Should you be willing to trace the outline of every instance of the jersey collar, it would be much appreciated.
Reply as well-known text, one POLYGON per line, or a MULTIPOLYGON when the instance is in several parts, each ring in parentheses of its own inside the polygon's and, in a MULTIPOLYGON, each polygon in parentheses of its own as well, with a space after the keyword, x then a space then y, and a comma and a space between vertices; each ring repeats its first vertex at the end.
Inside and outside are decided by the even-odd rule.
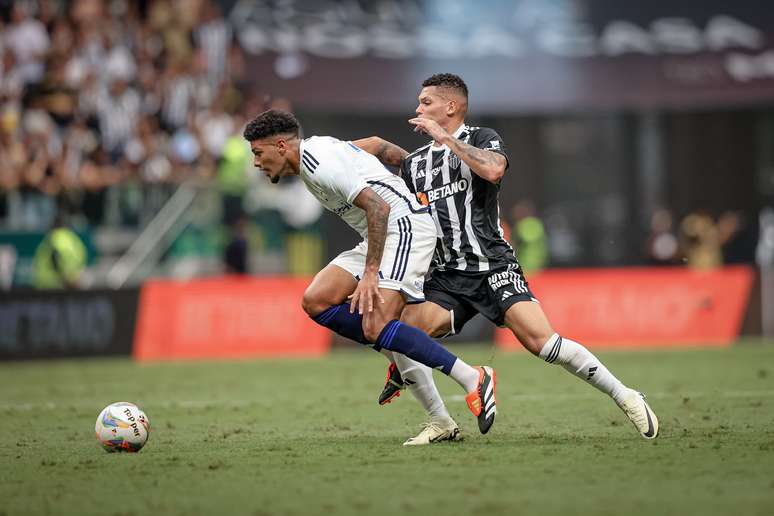
MULTIPOLYGON (((468 129, 467 125, 463 122, 452 135, 456 139, 460 139, 461 135, 468 129)), ((431 150, 437 150, 444 149, 448 146, 444 145, 439 145, 435 142, 431 142, 431 150)))
POLYGON ((460 137, 467 128, 467 125, 463 122, 458 129, 454 132, 452 136, 455 138, 459 139, 460 137))

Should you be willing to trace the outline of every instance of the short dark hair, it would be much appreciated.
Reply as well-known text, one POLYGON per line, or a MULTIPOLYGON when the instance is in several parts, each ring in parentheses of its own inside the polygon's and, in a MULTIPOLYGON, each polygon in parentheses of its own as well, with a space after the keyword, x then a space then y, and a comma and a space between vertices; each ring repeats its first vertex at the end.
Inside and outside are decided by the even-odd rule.
POLYGON ((468 88, 462 78, 454 74, 446 73, 442 73, 433 75, 425 80, 422 84, 422 87, 434 86, 448 88, 456 90, 460 93, 467 99, 468 97, 468 88))
POLYGON ((243 136, 247 141, 252 141, 261 139, 280 134, 291 134, 294 136, 298 136, 300 129, 300 125, 296 118, 290 113, 280 110, 270 109, 260 114, 246 125, 243 136))

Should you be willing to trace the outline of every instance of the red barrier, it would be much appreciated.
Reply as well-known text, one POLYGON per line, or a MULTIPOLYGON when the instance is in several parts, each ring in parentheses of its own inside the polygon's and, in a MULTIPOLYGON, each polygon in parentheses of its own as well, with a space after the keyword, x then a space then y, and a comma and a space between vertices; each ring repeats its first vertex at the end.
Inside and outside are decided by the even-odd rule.
MULTIPOLYGON (((596 344, 600 347, 625 348, 644 346, 668 346, 676 344, 727 345, 738 337, 753 281, 753 271, 750 267, 739 266, 707 271, 697 271, 684 268, 650 268, 575 270, 550 270, 528 278, 531 288, 540 301, 555 330, 559 333, 584 343, 596 344)), ((501 348, 523 349, 508 329, 497 329, 495 340, 501 348)))
POLYGON ((302 295, 310 280, 306 278, 244 278, 230 277, 182 282, 161 280, 146 282, 142 289, 133 356, 139 360, 216 358, 237 358, 258 356, 321 355, 329 350, 331 339, 329 331, 313 322, 301 309, 302 295))

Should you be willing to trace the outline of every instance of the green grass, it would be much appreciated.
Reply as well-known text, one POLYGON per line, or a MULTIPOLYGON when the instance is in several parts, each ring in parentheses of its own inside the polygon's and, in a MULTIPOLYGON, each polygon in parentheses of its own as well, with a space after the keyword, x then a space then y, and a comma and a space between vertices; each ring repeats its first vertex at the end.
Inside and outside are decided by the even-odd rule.
MULTIPOLYGON (((110 515, 281 514, 493 515, 498 514, 774 514, 774 344, 747 344, 730 349, 599 353, 610 369, 627 383, 646 392, 661 421, 661 437, 652 443, 641 439, 611 400, 557 367, 547 365, 523 353, 496 355, 493 361, 498 370, 498 419, 490 434, 481 437, 455 383, 437 374, 438 383, 467 440, 410 449, 400 445, 423 421, 422 411, 407 392, 388 407, 377 406, 386 362, 376 354, 363 350, 337 352, 324 359, 134 365, 130 360, 81 360, 0 364, 0 512, 1 516, 36 514, 110 515), (106 454, 93 436, 94 421, 104 405, 121 400, 136 402, 147 412, 153 426, 149 443, 139 454, 106 454)), ((488 360, 489 347, 454 347, 471 364, 488 360)))

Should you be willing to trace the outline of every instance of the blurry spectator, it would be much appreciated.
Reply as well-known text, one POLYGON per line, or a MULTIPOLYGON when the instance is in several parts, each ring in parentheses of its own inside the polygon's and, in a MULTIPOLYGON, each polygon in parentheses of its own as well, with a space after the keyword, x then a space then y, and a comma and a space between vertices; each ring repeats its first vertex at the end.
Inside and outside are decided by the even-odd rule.
POLYGON ((44 60, 50 46, 50 41, 48 33, 44 24, 32 16, 31 9, 31 3, 25 2, 15 2, 12 8, 10 25, 3 30, 4 46, 7 51, 11 51, 15 54, 22 80, 27 84, 40 82, 43 78, 45 69, 44 60))
POLYGON ((102 92, 97 106, 100 132, 103 146, 108 153, 113 163, 117 162, 123 155, 125 143, 133 133, 140 110, 140 97, 134 89, 129 87, 127 82, 122 77, 114 77, 109 82, 108 89, 102 92))
POLYGON ((188 124, 174 132, 171 138, 169 148, 173 166, 176 176, 176 180, 179 181, 188 177, 188 173, 197 160, 201 157, 202 151, 196 126, 193 122, 193 116, 190 116, 188 124))
POLYGON ((20 133, 17 129, 18 121, 15 114, 6 111, 0 113, 0 165, 0 212, 0 220, 5 220, 9 226, 16 226, 19 221, 14 218, 14 201, 18 201, 18 196, 16 192, 20 184, 21 173, 26 163, 27 157, 25 149, 19 137, 20 133))
POLYGON ((149 26, 160 36, 166 61, 166 66, 171 67, 191 61, 193 52, 190 30, 185 15, 177 11, 186 11, 176 9, 169 0, 159 0, 151 3, 149 14, 149 26))
POLYGON ((523 200, 516 203, 512 208, 513 226, 511 232, 511 240, 517 254, 519 262, 526 273, 536 273, 546 267, 548 260, 548 249, 545 229, 541 220, 537 217, 534 205, 531 200, 523 200))
POLYGON ((42 82, 36 89, 35 94, 42 108, 46 110, 56 124, 62 129, 72 122, 77 108, 77 92, 66 83, 66 63, 52 56, 48 62, 46 73, 42 82))
POLYGON ((227 73, 228 55, 233 35, 231 28, 223 17, 218 4, 210 0, 204 2, 202 6, 202 24, 198 26, 194 32, 195 41, 203 51, 206 59, 206 66, 207 74, 211 87, 217 87, 223 80, 227 73))
POLYGON ((647 242, 647 251, 648 263, 651 265, 674 265, 680 263, 680 259, 678 239, 674 232, 674 226, 672 213, 668 210, 664 208, 659 208, 652 214, 651 221, 650 232, 647 242))
POLYGON ((702 210, 698 210, 686 216, 680 224, 680 242, 689 267, 704 269, 719 267, 722 263, 721 240, 720 232, 711 216, 702 210))
POLYGON ((246 235, 246 231, 247 221, 245 217, 240 217, 231 228, 231 239, 225 248, 223 257, 225 272, 229 274, 248 274, 248 245, 246 235))
POLYGON ((240 134, 241 124, 237 132, 232 134, 225 143, 216 178, 219 189, 222 194, 223 223, 230 226, 236 223, 244 214, 243 202, 248 186, 248 177, 247 172, 252 163, 250 149, 240 134))
POLYGON ((76 233, 67 227, 61 216, 57 216, 52 227, 36 250, 33 261, 33 285, 39 289, 45 289, 78 288, 80 277, 86 265, 87 255, 86 247, 76 233))
POLYGON ((6 48, 4 51, 0 45, 0 102, 3 103, 14 100, 19 101, 21 98, 24 85, 24 81, 20 69, 16 66, 17 62, 15 55, 11 49, 6 48))
POLYGON ((196 115, 195 122, 198 131, 201 136, 204 148, 213 158, 220 158, 222 154, 227 140, 238 128, 234 127, 234 122, 232 118, 223 108, 223 99, 222 95, 216 95, 211 106, 202 110, 196 115))
POLYGON ((107 192, 107 188, 120 180, 120 171, 113 166, 107 152, 100 146, 85 160, 81 168, 79 177, 83 190, 81 210, 88 223, 94 226, 98 226, 104 222, 105 197, 107 192))
POLYGON ((162 75, 161 71, 156 68, 152 60, 149 58, 139 62, 138 78, 139 90, 141 99, 140 104, 141 116, 149 115, 156 116, 160 113, 162 105, 163 87, 161 83, 158 79, 162 75))
POLYGON ((51 118, 45 111, 38 109, 30 109, 25 113, 22 126, 27 138, 23 139, 25 155, 24 159, 25 165, 20 172, 20 188, 22 207, 22 226, 28 229, 37 229, 49 227, 53 220, 56 213, 56 203, 55 198, 59 193, 61 187, 54 165, 61 152, 61 141, 54 129, 54 124, 51 118))
POLYGON ((195 83, 193 77, 189 74, 187 65, 182 62, 177 62, 166 72, 163 79, 165 86, 162 99, 162 120, 167 131, 171 132, 185 125, 189 112, 194 108, 195 83))
POLYGON ((756 252, 756 262, 761 268, 770 271, 774 270, 774 202, 773 204, 762 209, 759 215, 759 237, 756 252))
POLYGON ((757 242, 757 228, 755 224, 751 224, 749 220, 743 212, 729 210, 721 214, 718 220, 718 227, 722 244, 723 259, 725 264, 755 263, 755 250, 757 242))

